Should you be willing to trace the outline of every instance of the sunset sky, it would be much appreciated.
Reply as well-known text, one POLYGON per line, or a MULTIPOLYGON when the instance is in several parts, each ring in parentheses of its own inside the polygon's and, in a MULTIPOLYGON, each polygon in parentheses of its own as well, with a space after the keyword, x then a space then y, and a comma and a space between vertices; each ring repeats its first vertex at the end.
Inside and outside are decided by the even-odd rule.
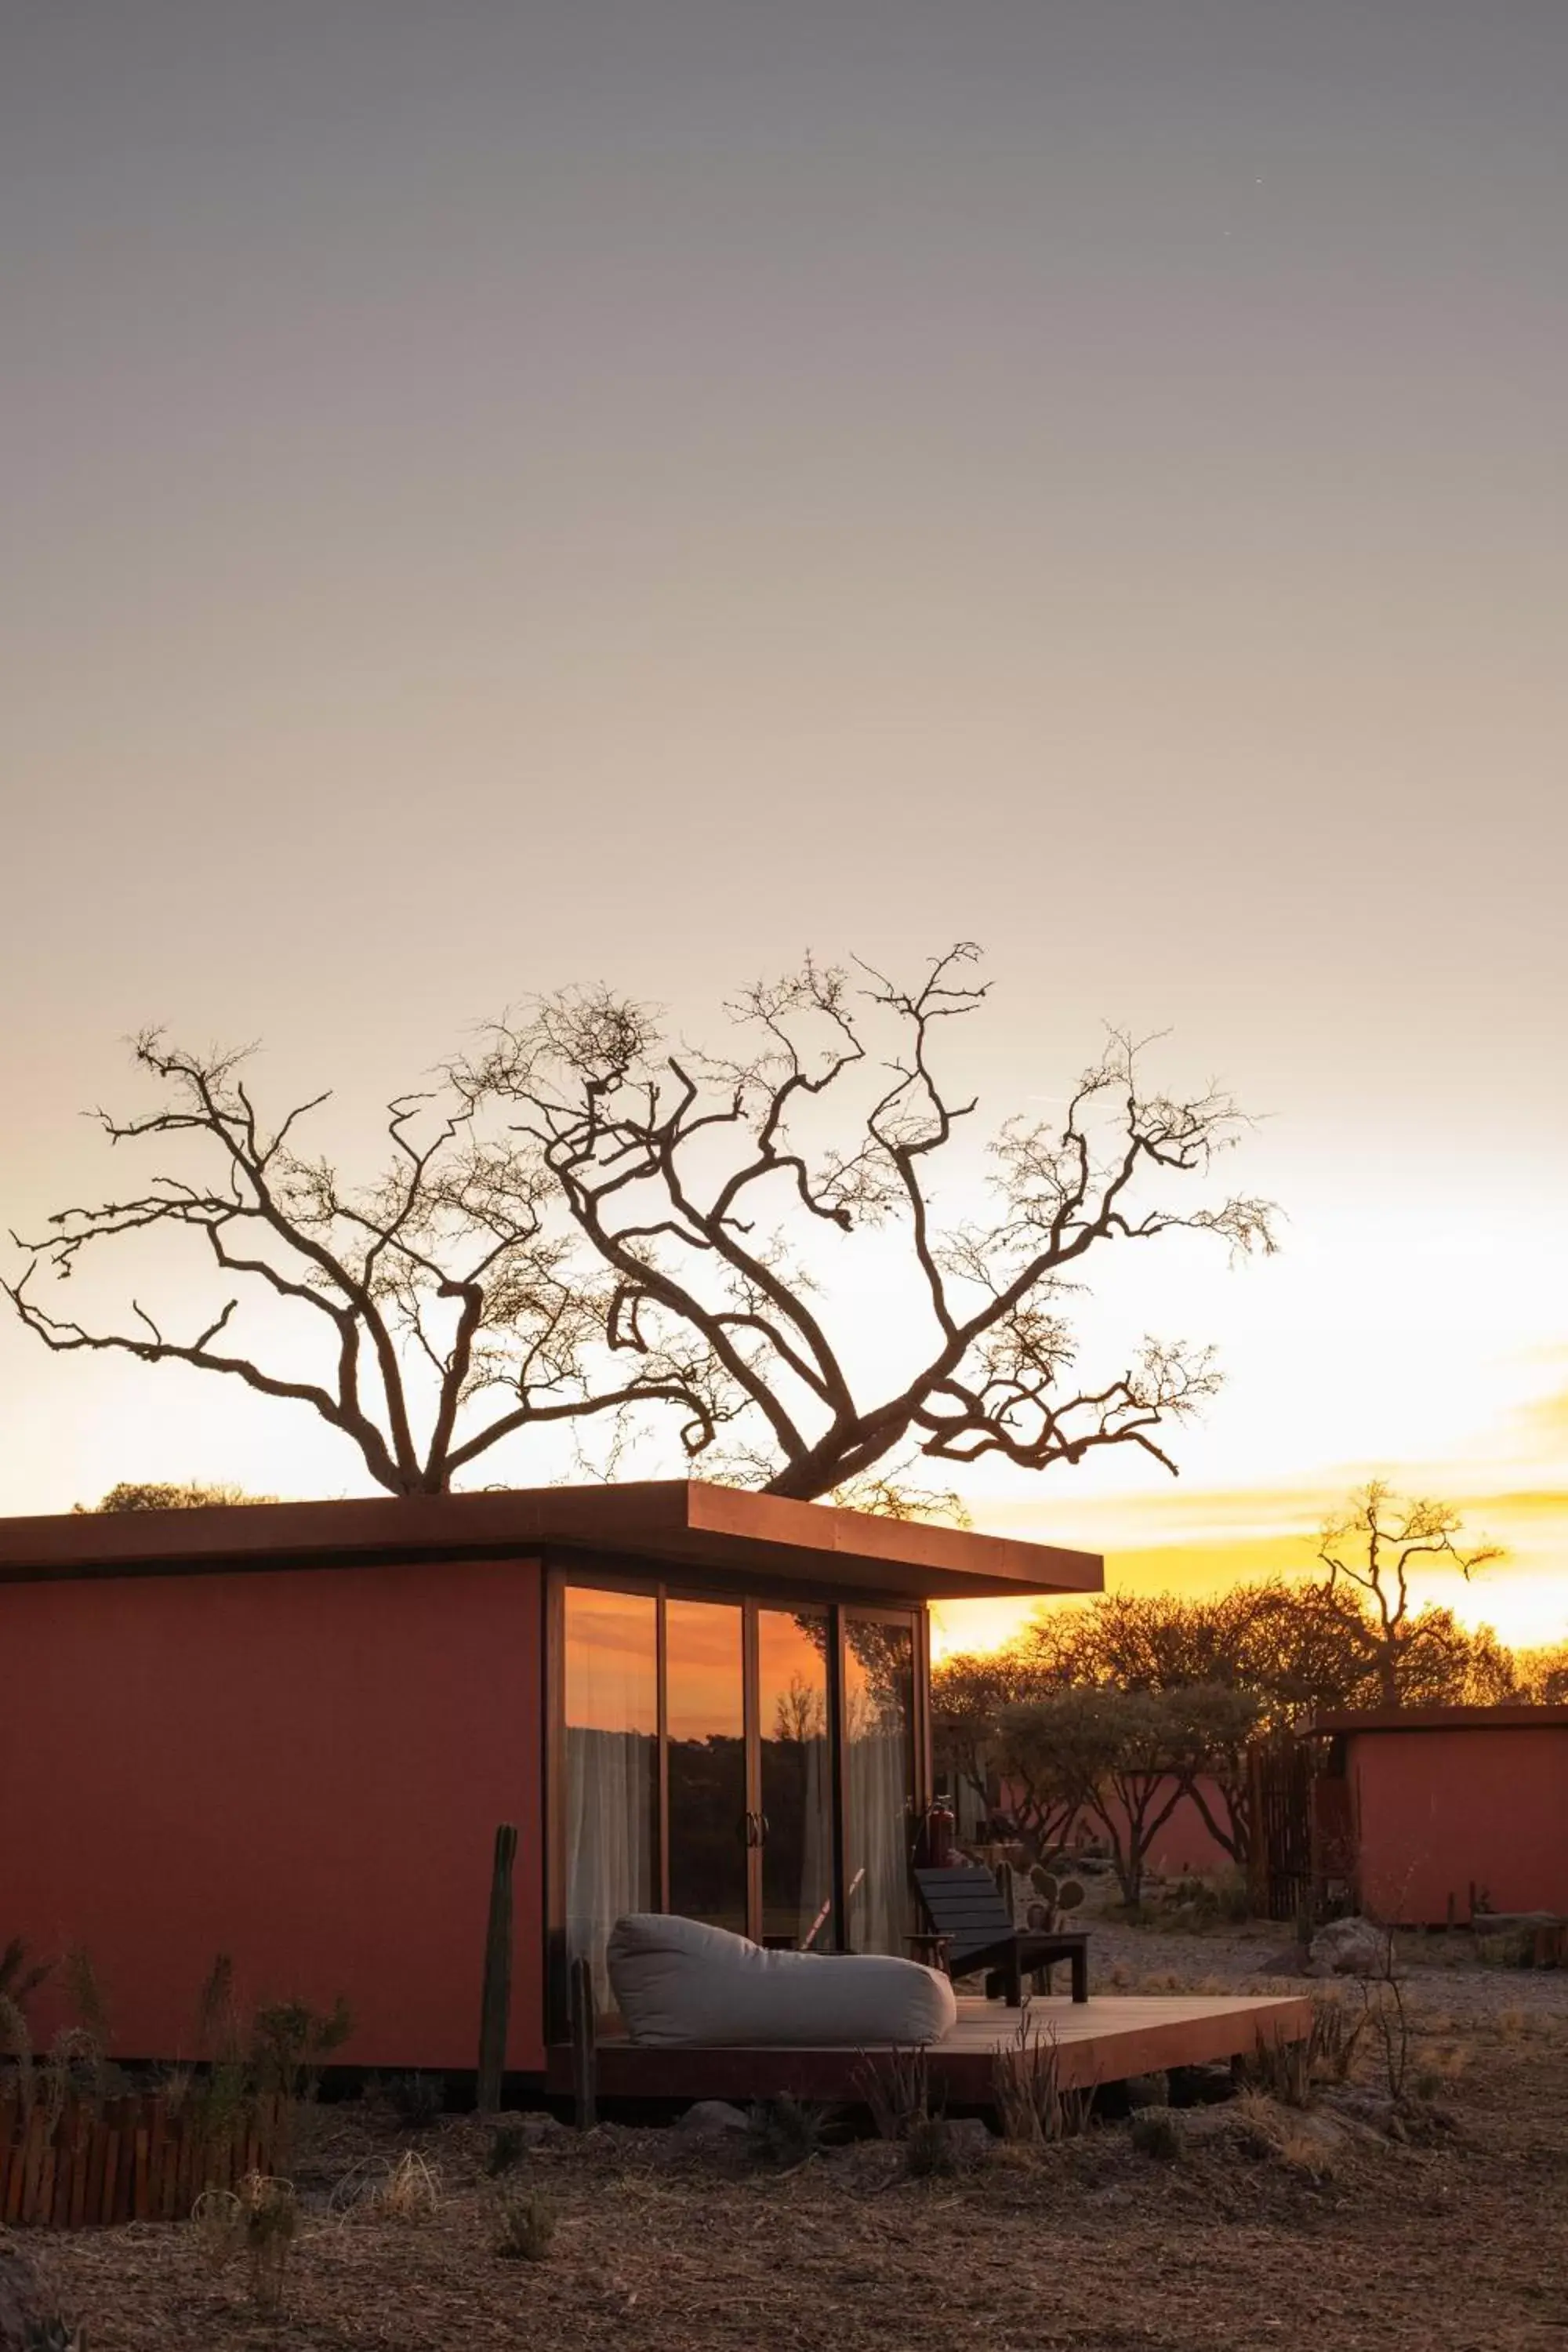
MULTIPOLYGON (((1305 1560, 1321 1512, 1372 1472, 1453 1497, 1510 1559, 1433 1592, 1518 1641, 1568 1636, 1568 1255, 1563 1245, 1568 471, 1568 11, 1556 0, 71 0, 10 10, 0 48, 0 251, 7 291, 0 719, 7 886, 0 930, 0 1232, 125 1182, 78 1111, 138 1102, 120 1040, 150 1021, 195 1043, 261 1037, 269 1099, 341 1087, 331 1134, 374 1142, 373 1108, 529 990, 604 979, 710 1035, 724 993, 813 950, 909 971, 955 938, 983 942, 996 994, 962 1048, 990 1122, 1058 1102, 1110 1021, 1168 1034, 1157 1067, 1180 1086, 1220 1077, 1261 1120, 1233 1171, 1287 1212, 1280 1256, 1243 1269, 1179 1248, 1083 1314, 1087 1360, 1142 1327, 1218 1344, 1228 1386, 1179 1444, 1179 1482, 1142 1456, 973 1486, 977 1525, 1106 1549, 1113 1579, 1197 1584, 1305 1560)), ((174 1370, 57 1359, 0 1324, 0 1510, 60 1510, 124 1477, 218 1478, 280 1494, 364 1491, 357 1458, 310 1418, 174 1370)))

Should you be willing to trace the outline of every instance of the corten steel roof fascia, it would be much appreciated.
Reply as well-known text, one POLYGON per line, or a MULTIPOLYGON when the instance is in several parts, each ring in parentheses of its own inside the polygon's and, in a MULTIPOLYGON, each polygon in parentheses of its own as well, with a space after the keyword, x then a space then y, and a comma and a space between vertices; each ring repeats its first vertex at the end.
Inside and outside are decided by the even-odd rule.
POLYGON ((348 1565, 357 1562, 495 1557, 542 1548, 584 1549, 710 1570, 742 1569, 819 1583, 825 1579, 912 1599, 1015 1597, 1103 1591, 1103 1560, 1092 1553, 906 1521, 693 1481, 676 1480, 455 1495, 216 1506, 162 1512, 87 1513, 0 1520, 0 1582, 348 1565))
POLYGON ((1436 1730, 1479 1730, 1502 1728, 1543 1729, 1568 1729, 1568 1705, 1535 1705, 1520 1703, 1479 1706, 1442 1706, 1411 1708, 1384 1708, 1328 1713, 1310 1718, 1304 1729, 1309 1734, 1350 1734, 1436 1730))

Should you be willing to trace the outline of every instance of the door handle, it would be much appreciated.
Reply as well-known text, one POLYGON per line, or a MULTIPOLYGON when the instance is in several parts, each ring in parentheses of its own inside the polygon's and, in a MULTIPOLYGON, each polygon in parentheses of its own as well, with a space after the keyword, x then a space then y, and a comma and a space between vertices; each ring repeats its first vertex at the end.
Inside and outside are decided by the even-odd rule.
POLYGON ((748 1849, 756 1843, 754 1825, 756 1817, 749 1809, 740 1818, 736 1833, 748 1849))

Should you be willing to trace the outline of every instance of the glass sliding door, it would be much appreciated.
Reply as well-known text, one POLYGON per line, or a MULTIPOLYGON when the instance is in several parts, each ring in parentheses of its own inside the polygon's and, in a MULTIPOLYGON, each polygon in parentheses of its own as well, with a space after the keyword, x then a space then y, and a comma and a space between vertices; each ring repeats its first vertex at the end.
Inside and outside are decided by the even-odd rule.
MULTIPOLYGON (((612 2008, 604 1953, 615 1922, 626 1913, 663 1909, 764 1941, 820 1951, 901 1952, 911 1922, 909 1870, 915 1823, 918 1650, 914 1615, 891 1609, 676 1593, 650 1580, 642 1591, 562 1580, 556 1588, 558 1733, 550 1768, 554 1780, 550 1914, 562 1958, 590 1961, 598 2005, 612 2008)), ((555 2032, 563 2030, 564 1976, 554 1977, 555 2032)))
POLYGON ((901 1953, 911 1921, 910 1874, 914 1822, 914 1644, 909 1620, 847 1610, 843 1613, 844 1747, 846 1948, 856 1952, 901 1953))
POLYGON ((749 1926, 749 1855, 752 1842, 749 1820, 744 1669, 744 1615, 742 1604, 669 1598, 665 1604, 665 1702, 668 1785, 668 1906, 671 1912, 745 1935, 749 1926))
POLYGON ((833 1899, 833 1807, 827 1660, 829 1619, 826 1609, 783 1610, 764 1606, 757 1609, 757 1715, 761 1847, 761 1934, 763 1938, 828 1951, 837 1942, 833 1899))
POLYGON ((625 1913, 661 1908, 658 1837, 659 1816, 658 1602, 653 1596, 572 1585, 563 1593, 564 1818, 563 1822, 566 1956, 587 1957, 593 1968, 596 2002, 607 2008, 610 1999, 604 1954, 610 1927, 625 1913))

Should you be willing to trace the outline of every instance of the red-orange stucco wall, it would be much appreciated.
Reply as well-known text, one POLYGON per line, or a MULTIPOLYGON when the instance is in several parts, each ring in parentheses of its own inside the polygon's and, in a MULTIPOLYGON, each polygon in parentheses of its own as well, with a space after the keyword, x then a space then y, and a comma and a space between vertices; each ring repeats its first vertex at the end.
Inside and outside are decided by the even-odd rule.
MULTIPOLYGON (((540 1567, 529 1560, 135 1577, 0 1586, 0 1940, 18 1933, 44 1951, 80 1943, 99 1977, 118 2054, 148 2058, 194 2054, 199 1991, 216 1951, 233 1955, 237 1990, 249 2002, 298 1996, 321 2007, 342 1991, 357 2022, 343 2062, 422 2069, 474 2065, 494 1829, 503 1820, 519 1826, 510 2066, 542 2066, 542 1615, 540 1567)), ((33 2015, 36 2034, 58 2021, 42 1995, 33 2015)))
MULTIPOLYGON (((1223 1877, 1237 1868, 1232 1855, 1214 1834, 1190 1796, 1181 1794, 1150 1841, 1145 1858, 1147 1870, 1159 1876, 1223 1877)), ((1069 1847, 1081 1839, 1094 1844, 1104 1838, 1104 1822, 1087 1811, 1068 1831, 1066 1842, 1069 1847)), ((1228 1828, 1228 1808, 1217 1785, 1207 1775, 1200 1776, 1205 1797, 1215 1821, 1228 1828)), ((1150 1807, 1147 1819, 1163 1812, 1172 1792, 1172 1783, 1162 1782, 1150 1807)), ((1106 1811, 1125 1835, 1126 1811, 1113 1796, 1106 1796, 1106 1811)), ((1009 1785, 1004 1781, 999 1791, 999 1805, 1005 1812, 1013 1800, 1009 1785)))
POLYGON ((1489 1727, 1355 1732, 1347 1738, 1347 1766, 1357 1820, 1362 1902, 1375 1916, 1417 1925, 1443 1923, 1451 1896, 1458 1916, 1467 1916, 1471 1882, 1498 1911, 1546 1909, 1568 1913, 1568 1727, 1489 1727))
MULTIPOLYGON (((1178 1797, 1171 1812, 1151 1840, 1146 1859, 1149 1871, 1162 1876, 1224 1876, 1237 1870, 1234 1859, 1208 1828, 1198 1808, 1187 1795, 1178 1797)), ((1218 1788, 1207 1776, 1204 1776, 1205 1797, 1216 1822, 1228 1826, 1228 1810, 1218 1788)), ((1162 1811, 1168 1798, 1170 1783, 1163 1783, 1149 1811, 1151 1817, 1162 1811)), ((1125 1811, 1112 1796, 1106 1800, 1108 1809, 1124 1827, 1125 1811)), ((1092 1830, 1100 1826, 1091 1819, 1087 1825, 1092 1830)))

